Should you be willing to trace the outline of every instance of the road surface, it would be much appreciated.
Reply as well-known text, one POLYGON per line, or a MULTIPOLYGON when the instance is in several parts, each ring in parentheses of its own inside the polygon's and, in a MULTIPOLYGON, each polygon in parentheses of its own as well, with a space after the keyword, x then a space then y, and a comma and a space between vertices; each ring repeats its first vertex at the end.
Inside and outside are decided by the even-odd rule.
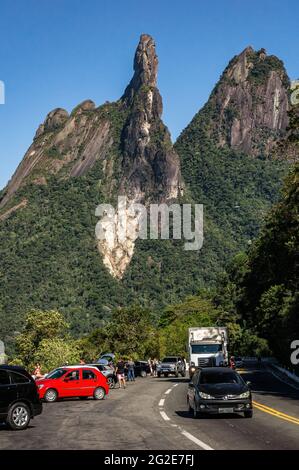
POLYGON ((63 449, 174 450, 271 449, 299 449, 299 391, 280 381, 263 367, 257 368, 252 367, 243 371, 245 380, 251 380, 255 406, 253 419, 246 419, 238 415, 217 416, 195 419, 188 414, 186 400, 187 380, 171 378, 138 378, 135 383, 129 383, 126 390, 112 390, 105 401, 93 401, 67 400, 51 404, 44 404, 43 414, 35 418, 27 430, 19 432, 10 431, 4 425, 0 427, 0 449, 63 449))

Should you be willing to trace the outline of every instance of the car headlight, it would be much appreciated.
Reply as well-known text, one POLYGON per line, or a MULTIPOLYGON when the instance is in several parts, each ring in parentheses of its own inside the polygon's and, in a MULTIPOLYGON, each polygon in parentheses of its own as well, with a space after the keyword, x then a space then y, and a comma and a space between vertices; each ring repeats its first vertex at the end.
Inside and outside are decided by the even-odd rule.
POLYGON ((210 395, 203 392, 199 392, 199 396, 204 399, 214 399, 214 397, 210 395))
POLYGON ((40 390, 44 387, 44 384, 39 384, 38 387, 39 391, 40 390))
POLYGON ((242 399, 247 398, 249 398, 250 394, 250 391, 247 391, 243 393, 238 396, 238 398, 242 399))

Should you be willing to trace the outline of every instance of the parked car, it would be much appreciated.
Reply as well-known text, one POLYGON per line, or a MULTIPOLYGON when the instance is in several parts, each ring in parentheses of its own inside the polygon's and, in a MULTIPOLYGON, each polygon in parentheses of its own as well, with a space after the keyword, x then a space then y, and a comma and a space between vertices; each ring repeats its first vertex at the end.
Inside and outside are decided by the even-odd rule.
POLYGON ((116 383, 117 383, 117 378, 113 368, 107 365, 106 365, 98 363, 94 364, 88 364, 88 366, 96 367, 106 378, 109 385, 109 388, 112 389, 114 388, 116 383))
POLYGON ((236 356, 235 358, 235 362, 236 368, 242 368, 243 366, 243 361, 242 357, 236 356))
POLYGON ((157 373, 158 377, 161 377, 161 374, 168 378, 168 375, 174 375, 177 377, 180 375, 185 378, 186 371, 185 366, 185 362, 182 357, 178 356, 166 356, 157 367, 157 373))
POLYGON ((134 370, 136 378, 138 376, 143 377, 143 378, 147 376, 147 374, 150 374, 150 367, 147 361, 135 361, 134 366, 134 370))
POLYGON ((22 430, 27 428, 32 418, 42 413, 42 404, 39 397, 38 389, 34 380, 28 372, 22 367, 2 365, 0 367, 0 421, 6 422, 12 430, 22 430))
POLYGON ((109 386, 106 378, 96 367, 85 365, 80 366, 66 366, 58 368, 49 373, 45 378, 37 380, 36 383, 38 387, 40 398, 45 400, 47 402, 55 402, 58 398, 73 397, 77 397, 81 399, 87 399, 88 397, 92 397, 97 400, 102 400, 109 392, 109 386))
POLYGON ((115 360, 115 354, 111 353, 106 353, 101 355, 97 362, 98 363, 102 364, 107 365, 112 362, 112 364, 115 360))
POLYGON ((252 399, 251 392, 249 387, 250 383, 243 380, 240 374, 229 368, 220 367, 216 368, 206 368, 196 370, 188 387, 187 398, 187 402, 189 406, 189 412, 192 412, 194 417, 199 417, 201 413, 215 414, 230 413, 244 413, 245 418, 251 418, 253 414, 252 407, 252 399))

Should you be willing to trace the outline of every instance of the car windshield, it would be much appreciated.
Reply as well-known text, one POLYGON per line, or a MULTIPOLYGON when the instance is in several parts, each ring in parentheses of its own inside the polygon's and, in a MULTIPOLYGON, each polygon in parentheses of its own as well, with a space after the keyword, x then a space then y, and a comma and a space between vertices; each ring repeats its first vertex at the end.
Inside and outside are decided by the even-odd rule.
POLYGON ((165 357, 162 361, 162 363, 175 363, 177 362, 177 358, 173 357, 165 357))
POLYGON ((54 379, 58 379, 62 377, 66 372, 66 369, 57 369, 53 371, 48 374, 46 378, 49 379, 47 378, 54 379))
POLYGON ((201 354, 218 353, 216 352, 222 351, 222 345, 220 344, 194 344, 191 346, 192 352, 192 354, 201 354))
POLYGON ((229 372, 220 372, 222 371, 214 372, 205 372, 203 371, 200 375, 200 384, 242 384, 243 382, 240 376, 234 372, 233 371, 229 372))

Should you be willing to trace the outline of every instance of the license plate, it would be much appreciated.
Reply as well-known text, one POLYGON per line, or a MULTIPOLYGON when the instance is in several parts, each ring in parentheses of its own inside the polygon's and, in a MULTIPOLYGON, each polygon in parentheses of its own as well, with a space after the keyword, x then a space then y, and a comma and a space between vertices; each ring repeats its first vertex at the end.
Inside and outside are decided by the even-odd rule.
POLYGON ((234 409, 232 408, 219 408, 218 411, 220 413, 233 413, 234 411, 234 409))

